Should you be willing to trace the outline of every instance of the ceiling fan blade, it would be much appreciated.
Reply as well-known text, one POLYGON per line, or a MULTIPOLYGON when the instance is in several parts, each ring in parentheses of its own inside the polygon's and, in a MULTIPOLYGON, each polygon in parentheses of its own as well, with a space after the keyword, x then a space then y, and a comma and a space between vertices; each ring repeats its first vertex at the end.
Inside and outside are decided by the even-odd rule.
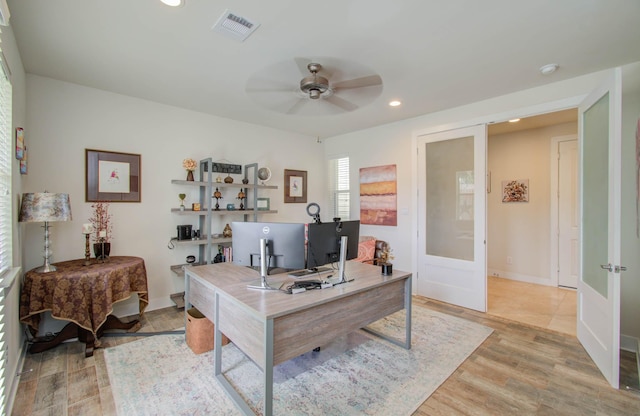
POLYGON ((343 81, 332 84, 333 89, 345 89, 366 87, 380 85, 382 84, 382 78, 378 75, 372 75, 343 81))
POLYGON ((246 90, 248 92, 281 92, 283 91, 290 92, 295 90, 296 86, 291 84, 292 83, 282 81, 269 79, 259 78, 255 78, 247 85, 246 90))
POLYGON ((288 86, 286 87, 279 87, 281 88, 275 87, 271 88, 267 87, 247 88, 246 87, 246 92, 251 93, 278 93, 283 92, 288 93, 294 91, 294 88, 288 86))
POLYGON ((359 107, 358 106, 346 100, 336 96, 337 95, 333 95, 329 97, 324 100, 328 102, 341 108, 346 111, 351 111, 355 110, 359 107))
POLYGON ((301 98, 292 106, 286 111, 286 114, 295 114, 310 100, 305 98, 301 98))

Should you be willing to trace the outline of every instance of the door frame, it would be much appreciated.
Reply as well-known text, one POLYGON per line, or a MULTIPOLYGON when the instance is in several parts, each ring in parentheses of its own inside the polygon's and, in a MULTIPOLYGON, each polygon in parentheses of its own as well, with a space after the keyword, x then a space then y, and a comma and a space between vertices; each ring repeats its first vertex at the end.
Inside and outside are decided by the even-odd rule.
MULTIPOLYGON (((558 191, 558 186, 559 172, 557 160, 558 154, 558 146, 560 141, 569 141, 573 140, 578 141, 578 133, 574 134, 551 137, 551 143, 550 156, 551 160, 550 187, 550 235, 551 239, 550 244, 550 276, 554 287, 558 287, 559 283, 558 268, 559 267, 558 260, 559 248, 557 234, 559 228, 558 201, 557 195, 558 191)), ((577 121, 575 126, 578 127, 577 121)), ((580 157, 578 152, 578 158, 580 157)))
MULTIPOLYGON (((413 189, 411 205, 412 205, 412 224, 419 224, 418 214, 419 210, 418 149, 418 141, 421 136, 464 128, 480 124, 492 124, 507 121, 514 118, 520 118, 533 116, 575 108, 579 105, 588 94, 581 95, 555 100, 540 104, 524 107, 516 107, 515 104, 513 109, 480 117, 444 124, 439 124, 429 127, 418 129, 412 131, 411 172, 411 189, 413 189)), ((411 246, 413 283, 412 288, 413 294, 417 294, 418 282, 419 258, 418 253, 419 241, 418 228, 416 225, 411 246)))

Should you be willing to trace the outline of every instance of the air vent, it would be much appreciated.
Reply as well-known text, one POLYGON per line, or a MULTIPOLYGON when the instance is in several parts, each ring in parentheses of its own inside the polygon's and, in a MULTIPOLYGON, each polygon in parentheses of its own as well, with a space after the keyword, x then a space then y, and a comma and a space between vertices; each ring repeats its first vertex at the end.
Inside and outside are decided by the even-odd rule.
POLYGON ((228 37, 236 40, 243 41, 249 37, 259 26, 259 23, 255 22, 231 12, 227 9, 221 16, 213 27, 213 31, 220 33, 228 37))

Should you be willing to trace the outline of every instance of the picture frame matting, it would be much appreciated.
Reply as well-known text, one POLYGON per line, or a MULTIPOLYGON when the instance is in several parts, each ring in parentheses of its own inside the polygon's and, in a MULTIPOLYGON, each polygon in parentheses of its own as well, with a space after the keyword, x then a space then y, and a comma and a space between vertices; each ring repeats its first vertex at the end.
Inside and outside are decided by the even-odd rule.
POLYGON ((85 202, 141 202, 141 158, 140 154, 125 153, 91 149, 85 149, 85 202))
POLYGON ((307 203, 307 171, 285 169, 284 174, 284 203, 307 203))

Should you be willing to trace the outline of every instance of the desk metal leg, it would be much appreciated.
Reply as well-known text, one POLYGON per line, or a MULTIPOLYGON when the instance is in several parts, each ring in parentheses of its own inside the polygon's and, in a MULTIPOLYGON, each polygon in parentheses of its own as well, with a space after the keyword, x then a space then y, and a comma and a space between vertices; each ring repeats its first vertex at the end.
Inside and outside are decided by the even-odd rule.
POLYGON ((184 304, 184 316, 185 338, 185 342, 186 340, 186 330, 188 318, 188 312, 191 307, 191 304, 189 300, 190 298, 190 280, 191 280, 189 272, 188 272, 185 267, 185 281, 184 304))
POLYGON ((271 416, 273 413, 273 358, 274 326, 273 319, 266 320, 264 329, 265 333, 265 365, 263 370, 264 376, 264 416, 271 416))
POLYGON ((411 349, 411 335, 412 293, 411 278, 405 280, 404 306, 405 310, 405 338, 404 342, 378 331, 366 327, 362 328, 365 331, 375 335, 394 344, 405 348, 406 349, 411 349))
MULTIPOLYGON (((239 408, 244 415, 249 416, 255 416, 255 414, 245 401, 235 389, 228 381, 221 370, 222 348, 222 335, 219 324, 219 293, 216 292, 214 297, 215 299, 215 315, 214 324, 215 328, 214 333, 214 354, 215 358, 214 367, 214 374, 216 378, 231 399, 239 408)), ((265 410, 265 416, 270 415, 272 413, 267 414, 265 410)), ((266 400, 265 402, 265 409, 266 407, 266 400)))

